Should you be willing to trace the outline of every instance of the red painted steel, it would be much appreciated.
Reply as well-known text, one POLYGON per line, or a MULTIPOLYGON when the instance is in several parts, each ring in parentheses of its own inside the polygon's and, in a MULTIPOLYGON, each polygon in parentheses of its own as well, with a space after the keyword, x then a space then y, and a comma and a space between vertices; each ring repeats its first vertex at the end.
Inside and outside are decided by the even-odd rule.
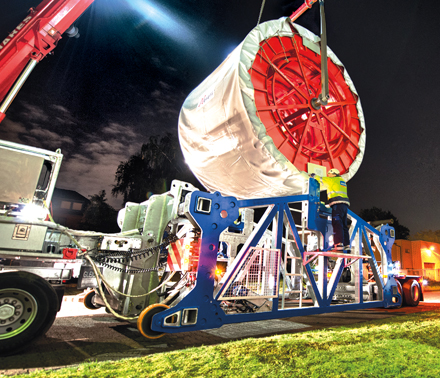
POLYGON ((291 20, 294 21, 303 14, 306 10, 310 9, 317 0, 305 0, 303 4, 294 12, 292 14, 290 17, 291 20))
POLYGON ((307 162, 324 166, 328 169, 337 168, 342 173, 346 173, 360 150, 359 144, 360 136, 363 130, 361 126, 356 105, 358 98, 345 81, 343 74, 344 68, 337 65, 328 58, 329 96, 328 105, 316 110, 312 105, 312 100, 318 98, 321 90, 321 56, 304 45, 302 37, 292 28, 294 33, 293 37, 273 37, 261 42, 259 51, 249 72, 255 91, 255 101, 258 115, 279 151, 301 171, 307 171, 307 162))
POLYGON ((27 64, 31 59, 40 61, 55 48, 63 33, 75 22, 94 0, 44 0, 35 8, 31 8, 28 15, 0 44, 0 102, 4 99, 6 95, 27 64))

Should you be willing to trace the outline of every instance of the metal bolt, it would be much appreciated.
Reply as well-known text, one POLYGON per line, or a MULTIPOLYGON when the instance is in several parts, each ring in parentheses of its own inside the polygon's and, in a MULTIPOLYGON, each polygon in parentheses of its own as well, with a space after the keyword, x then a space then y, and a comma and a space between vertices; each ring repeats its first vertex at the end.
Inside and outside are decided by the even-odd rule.
POLYGON ((22 305, 18 305, 14 308, 19 309, 23 308, 20 306, 22 305))
POLYGON ((19 310, 18 312, 17 310, 14 314, 14 315, 19 316, 20 314, 19 310))
POLYGON ((15 319, 16 318, 13 317, 9 318, 9 321, 14 321, 15 319))
POLYGON ((9 303, 9 299, 5 299, 4 301, 5 305, 7 303, 9 303))
POLYGON ((15 305, 17 302, 17 300, 14 300, 10 303, 13 305, 15 305))

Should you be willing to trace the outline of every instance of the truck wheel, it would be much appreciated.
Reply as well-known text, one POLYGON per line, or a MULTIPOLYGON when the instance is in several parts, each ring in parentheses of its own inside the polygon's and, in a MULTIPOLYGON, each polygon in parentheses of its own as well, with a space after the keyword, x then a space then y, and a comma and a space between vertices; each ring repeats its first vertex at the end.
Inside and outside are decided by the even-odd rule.
POLYGON ((0 355, 7 355, 15 353, 27 346, 33 340, 44 334, 54 322, 57 313, 58 305, 58 298, 56 292, 48 282, 42 278, 32 273, 19 271, 8 272, 0 273, 0 355))
POLYGON ((85 295, 84 300, 84 305, 87 309, 94 310, 101 308, 102 306, 95 304, 94 299, 95 295, 96 295, 95 291, 91 291, 85 295))
POLYGON ((162 337, 165 333, 158 332, 151 329, 152 318, 156 314, 169 308, 169 306, 162 304, 153 304, 144 309, 141 313, 137 321, 137 327, 141 334, 145 337, 151 339, 156 339, 162 337))
POLYGON ((403 288, 405 300, 406 305, 415 307, 419 305, 421 294, 421 289, 418 282, 415 280, 410 280, 406 282, 405 282, 403 286, 403 288))

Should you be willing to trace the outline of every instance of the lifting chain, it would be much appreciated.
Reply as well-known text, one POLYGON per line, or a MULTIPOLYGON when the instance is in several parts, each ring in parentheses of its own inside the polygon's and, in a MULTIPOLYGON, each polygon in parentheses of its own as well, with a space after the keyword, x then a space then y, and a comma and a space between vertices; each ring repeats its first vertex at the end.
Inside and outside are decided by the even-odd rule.
POLYGON ((149 273, 147 272, 157 271, 165 266, 166 263, 161 264, 154 268, 149 268, 145 269, 133 267, 129 267, 121 268, 110 264, 128 264, 128 263, 152 256, 153 254, 158 253, 172 243, 177 241, 178 237, 174 234, 170 234, 164 239, 162 243, 156 246, 140 250, 135 252, 131 250, 129 251, 117 251, 108 253, 104 250, 99 250, 97 255, 93 256, 93 260, 100 265, 115 271, 132 274, 149 273))
POLYGON ((145 269, 130 267, 131 269, 117 267, 104 262, 103 263, 99 262, 100 265, 109 269, 119 272, 123 272, 131 274, 135 274, 146 273, 160 270, 162 268, 167 264, 165 263, 161 264, 154 268, 149 268, 145 269))

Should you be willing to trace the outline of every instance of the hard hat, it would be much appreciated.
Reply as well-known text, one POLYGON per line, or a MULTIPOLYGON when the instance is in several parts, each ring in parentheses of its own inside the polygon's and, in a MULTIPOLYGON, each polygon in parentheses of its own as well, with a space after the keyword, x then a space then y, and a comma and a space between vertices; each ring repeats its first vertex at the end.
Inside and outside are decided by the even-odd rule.
POLYGON ((329 174, 333 174, 338 176, 340 175, 340 171, 338 169, 334 168, 333 168, 329 170, 328 173, 329 174))

